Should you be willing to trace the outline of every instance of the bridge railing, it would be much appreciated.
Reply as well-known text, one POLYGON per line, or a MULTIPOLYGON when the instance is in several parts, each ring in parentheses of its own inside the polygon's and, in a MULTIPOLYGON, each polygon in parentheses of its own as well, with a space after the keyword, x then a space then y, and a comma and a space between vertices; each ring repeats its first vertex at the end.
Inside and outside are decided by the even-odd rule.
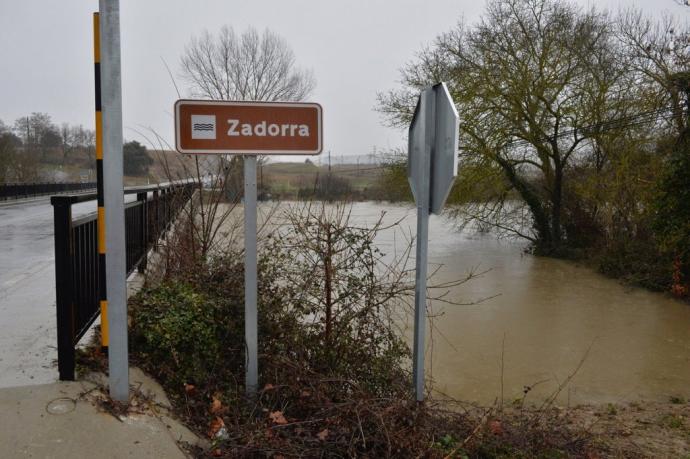
POLYGON ((92 190, 96 188, 96 182, 81 182, 79 183, 16 183, 0 184, 0 200, 14 199, 66 192, 92 190))
MULTIPOLYGON (((95 200, 95 193, 73 195, 51 196, 54 213, 54 217, 58 366, 60 380, 74 380, 75 364, 75 347, 100 314, 99 289, 105 285, 99 269, 97 213, 74 219, 72 217, 72 206, 78 203, 95 200)), ((136 201, 125 203, 126 263, 127 276, 138 268, 141 273, 146 269, 148 250, 154 247, 159 238, 167 232, 172 222, 192 195, 196 184, 192 181, 182 181, 161 185, 125 188, 125 194, 136 194, 136 201)))

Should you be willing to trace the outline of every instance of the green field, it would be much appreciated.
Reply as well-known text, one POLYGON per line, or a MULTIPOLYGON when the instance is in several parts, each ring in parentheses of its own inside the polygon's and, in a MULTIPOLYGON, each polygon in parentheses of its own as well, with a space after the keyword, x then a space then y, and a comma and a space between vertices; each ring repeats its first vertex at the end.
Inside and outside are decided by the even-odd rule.
MULTIPOLYGON (((281 162, 279 163, 269 163, 259 167, 259 183, 272 194, 289 195, 296 194, 301 190, 313 190, 321 183, 327 183, 329 175, 329 166, 318 166, 311 163, 295 163, 281 162)), ((379 166, 371 165, 343 164, 332 166, 330 170, 331 181, 341 183, 346 182, 351 189, 358 193, 364 193, 375 188, 379 182, 383 169, 379 166)))

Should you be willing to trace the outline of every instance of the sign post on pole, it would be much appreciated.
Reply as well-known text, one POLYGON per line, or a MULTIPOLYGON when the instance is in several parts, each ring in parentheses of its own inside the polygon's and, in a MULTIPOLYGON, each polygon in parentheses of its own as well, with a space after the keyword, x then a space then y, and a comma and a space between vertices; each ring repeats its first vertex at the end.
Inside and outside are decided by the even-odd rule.
POLYGON ((258 329, 257 292, 258 288, 257 281, 257 197, 256 170, 257 156, 247 154, 244 158, 244 227, 245 249, 245 328, 246 356, 245 363, 246 367, 245 384, 247 394, 255 394, 258 387, 258 329))
POLYGON ((428 252, 428 225, 430 212, 436 214, 440 213, 457 174, 458 130, 459 117, 445 83, 439 83, 424 90, 420 95, 409 130, 408 145, 408 178, 414 197, 417 209, 417 236, 416 257, 414 333, 413 356, 413 384, 417 401, 424 401, 424 377, 426 314, 427 262, 428 252))
POLYGON ((106 278, 106 294, 108 299, 107 318, 109 329, 109 390, 112 398, 121 402, 129 402, 129 392, 126 271, 123 165, 123 158, 121 76, 119 0, 100 0, 99 5, 100 15, 100 47, 101 61, 100 68, 103 133, 103 187, 105 214, 106 278))
POLYGON ((319 155, 322 150, 322 110, 320 105, 312 103, 294 103, 179 100, 175 104, 175 116, 176 150, 184 154, 233 154, 244 155, 245 307, 246 366, 245 387, 248 395, 256 394, 258 386, 257 238, 257 155, 319 155))

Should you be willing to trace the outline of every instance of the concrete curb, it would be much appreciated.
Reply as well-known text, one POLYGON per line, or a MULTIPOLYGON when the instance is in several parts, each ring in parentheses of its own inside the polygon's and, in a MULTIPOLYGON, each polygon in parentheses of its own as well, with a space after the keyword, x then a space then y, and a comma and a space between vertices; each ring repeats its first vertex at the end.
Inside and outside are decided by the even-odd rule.
POLYGON ((138 369, 131 370, 131 381, 136 393, 132 398, 127 415, 118 417, 100 408, 99 401, 104 401, 107 393, 100 382, 104 375, 90 375, 88 380, 73 382, 61 382, 45 385, 0 389, 0 442, 3 457, 18 457, 72 458, 77 457, 104 458, 148 458, 152 457, 179 458, 191 457, 181 445, 207 447, 207 443, 190 431, 171 415, 169 401, 162 387, 138 369))

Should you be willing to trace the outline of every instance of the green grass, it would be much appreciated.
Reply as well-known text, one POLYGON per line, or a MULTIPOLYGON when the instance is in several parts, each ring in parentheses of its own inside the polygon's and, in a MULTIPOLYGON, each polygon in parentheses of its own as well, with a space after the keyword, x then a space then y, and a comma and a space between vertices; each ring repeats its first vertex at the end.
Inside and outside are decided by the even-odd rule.
MULTIPOLYGON (((328 166, 318 166, 307 163, 270 163, 263 166, 263 184, 275 192, 289 192, 304 188, 308 189, 313 188, 318 176, 324 178, 329 174, 328 166)), ((347 180, 352 188, 359 191, 375 187, 379 181, 380 175, 382 170, 372 165, 342 164, 331 167, 331 174, 336 177, 347 180)))

